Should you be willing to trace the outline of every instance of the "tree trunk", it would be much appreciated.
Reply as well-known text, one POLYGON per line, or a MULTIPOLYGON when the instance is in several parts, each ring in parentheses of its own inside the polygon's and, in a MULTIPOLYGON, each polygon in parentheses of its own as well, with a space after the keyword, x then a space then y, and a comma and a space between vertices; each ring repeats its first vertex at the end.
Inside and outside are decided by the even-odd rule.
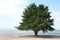
POLYGON ((35 35, 36 37, 38 33, 38 32, 34 31, 35 35))

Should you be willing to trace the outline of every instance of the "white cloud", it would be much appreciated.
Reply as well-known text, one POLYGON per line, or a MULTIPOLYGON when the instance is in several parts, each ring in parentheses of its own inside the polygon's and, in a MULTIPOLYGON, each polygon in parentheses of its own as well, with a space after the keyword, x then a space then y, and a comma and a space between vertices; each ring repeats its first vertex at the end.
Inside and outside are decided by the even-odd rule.
POLYGON ((59 24, 60 18, 60 13, 59 15, 60 12, 55 12, 54 10, 52 14, 51 12, 52 17, 54 20, 54 26, 53 27, 58 30, 60 29, 60 22, 59 24))
POLYGON ((21 16, 22 14, 24 9, 28 3, 27 0, 0 0, 0 29, 2 24, 3 25, 10 26, 11 24, 11 28, 13 26, 17 26, 19 21, 21 21, 20 18, 21 20, 21 16), (8 16, 10 16, 12 18, 10 20, 8 20, 9 17, 8 16), (8 18, 5 17, 4 18, 4 14, 5 16, 6 14, 8 18), (11 20, 14 21, 14 24, 13 22, 12 24, 11 20), (10 21, 11 22, 11 23, 7 22, 10 21), (14 18, 14 20, 12 19, 13 18, 14 18))
POLYGON ((7 24, 7 23, 4 19, 0 18, 0 26, 3 26, 7 24))

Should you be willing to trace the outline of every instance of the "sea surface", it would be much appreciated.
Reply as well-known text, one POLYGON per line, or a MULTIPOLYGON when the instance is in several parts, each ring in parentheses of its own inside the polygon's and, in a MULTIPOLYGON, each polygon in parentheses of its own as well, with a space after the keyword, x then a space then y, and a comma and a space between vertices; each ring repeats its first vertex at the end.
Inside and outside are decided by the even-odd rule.
MULTIPOLYGON (((2 29, 4 30, 0 30, 0 36, 21 36, 30 35, 34 35, 34 32, 30 30, 28 31, 23 31, 15 29, 2 29)), ((53 31, 49 31, 45 33, 44 33, 41 31, 38 32, 38 35, 60 35, 60 30, 55 30, 53 31)))

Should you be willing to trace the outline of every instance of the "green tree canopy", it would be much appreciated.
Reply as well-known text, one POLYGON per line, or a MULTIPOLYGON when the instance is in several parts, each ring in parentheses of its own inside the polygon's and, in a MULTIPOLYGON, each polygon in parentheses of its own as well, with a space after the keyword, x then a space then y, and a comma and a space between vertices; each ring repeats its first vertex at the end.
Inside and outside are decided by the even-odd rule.
POLYGON ((22 22, 20 22, 20 25, 16 28, 19 30, 33 30, 35 34, 36 37, 38 32, 38 31, 42 30, 44 33, 48 31, 53 31, 55 29, 51 27, 53 24, 53 19, 51 19, 51 15, 49 14, 52 12, 49 12, 48 6, 44 6, 43 4, 38 5, 40 6, 35 5, 35 3, 32 3, 34 4, 30 4, 29 6, 26 6, 28 7, 24 10, 23 14, 22 18, 23 16, 22 22))

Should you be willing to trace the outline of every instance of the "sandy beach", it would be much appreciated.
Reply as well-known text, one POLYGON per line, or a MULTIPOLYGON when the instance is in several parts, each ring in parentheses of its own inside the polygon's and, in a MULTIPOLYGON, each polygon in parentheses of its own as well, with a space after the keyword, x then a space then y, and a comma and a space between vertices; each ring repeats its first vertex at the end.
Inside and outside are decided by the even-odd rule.
POLYGON ((41 35, 37 37, 35 36, 0 36, 0 40, 60 40, 60 36, 56 36, 50 35, 41 35))

